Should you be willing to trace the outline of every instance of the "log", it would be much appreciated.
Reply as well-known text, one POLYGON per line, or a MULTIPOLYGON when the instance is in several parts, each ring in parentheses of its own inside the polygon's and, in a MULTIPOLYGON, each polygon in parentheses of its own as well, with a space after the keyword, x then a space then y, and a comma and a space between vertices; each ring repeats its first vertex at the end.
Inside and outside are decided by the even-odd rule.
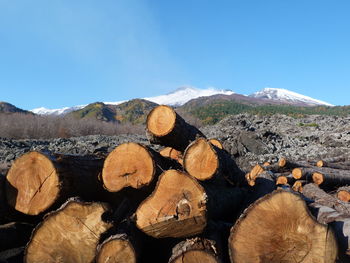
POLYGON ((135 247, 127 234, 117 234, 110 237, 97 247, 96 260, 97 263, 115 262, 132 263, 136 263, 139 254, 135 251, 135 247))
POLYGON ((348 185, 350 184, 350 170, 344 170, 328 168, 318 168, 318 170, 313 173, 312 176, 313 182, 319 185, 331 187, 341 186, 348 185))
POLYGON ((318 160, 316 164, 317 167, 326 167, 335 169, 348 170, 350 169, 350 163, 346 162, 341 162, 337 163, 327 162, 322 160, 318 160))
POLYGON ((247 173, 245 177, 248 183, 248 185, 253 186, 255 185, 255 180, 259 175, 265 171, 263 167, 262 167, 258 164, 256 164, 251 170, 249 173, 247 173))
POLYGON ((91 156, 80 156, 52 154, 35 152, 28 152, 15 160, 8 173, 6 179, 5 189, 7 202, 11 207, 20 212, 29 215, 37 215, 42 214, 50 209, 56 208, 64 202, 69 197, 76 196, 80 196, 85 199, 88 200, 102 196, 105 191, 98 179, 98 175, 101 171, 103 159, 96 158, 91 156))
POLYGON ((343 186, 345 187, 341 187, 337 189, 337 191, 336 195, 338 199, 344 202, 349 202, 350 200, 350 186, 343 186))
POLYGON ((310 203, 309 206, 314 215, 318 222, 329 225, 333 231, 337 240, 339 251, 339 258, 337 262, 350 262, 350 220, 349 216, 340 213, 334 209, 317 203, 310 203))
POLYGON ((121 262, 126 263, 139 262, 141 259, 144 260, 143 250, 144 246, 147 249, 154 244, 151 244, 149 239, 139 230, 136 227, 130 218, 126 218, 121 222, 117 224, 115 222, 116 230, 109 231, 113 234, 107 238, 97 246, 96 253, 96 263, 115 262, 121 262))
POLYGON ((298 195, 282 190, 277 190, 261 198, 247 208, 232 228, 229 239, 229 250, 231 262, 240 262, 251 263, 260 262, 264 263, 275 262, 304 262, 335 262, 337 255, 337 243, 333 232, 325 225, 318 223, 310 214, 304 201, 298 195))
POLYGON ((312 183, 304 185, 302 192, 303 195, 308 198, 315 201, 317 203, 334 209, 340 213, 346 215, 350 216, 350 204, 341 201, 335 197, 331 195, 328 194, 317 185, 312 183))
POLYGON ((224 148, 222 144, 218 139, 212 138, 208 140, 210 141, 209 142, 213 145, 219 148, 220 149, 224 149, 224 148))
POLYGON ((57 210, 50 213, 44 218, 43 222, 38 225, 34 231, 28 244, 25 250, 24 262, 62 262, 73 263, 94 262, 96 247, 102 234, 112 227, 111 223, 104 222, 102 218, 106 212, 111 208, 105 203, 99 203, 95 202, 91 203, 86 202, 82 202, 76 199, 70 199, 57 210))
POLYGON ((276 178, 276 185, 293 185, 295 181, 295 180, 290 174, 288 175, 281 175, 276 178))
POLYGON ((297 192, 300 192, 301 193, 303 189, 303 186, 308 182, 305 180, 296 180, 292 186, 292 189, 297 192))
POLYGON ((238 188, 233 187, 229 188, 219 188, 215 186, 202 185, 192 177, 183 172, 175 170, 168 170, 161 175, 155 189, 151 195, 141 203, 136 212, 136 226, 146 234, 156 238, 172 237, 176 238, 193 236, 202 233, 206 226, 209 219, 221 219, 232 218, 238 213, 244 199, 244 193, 238 188))
POLYGON ((198 237, 194 238, 188 239, 179 243, 174 247, 172 251, 172 255, 169 260, 169 263, 197 263, 201 262, 214 263, 218 263, 220 262, 215 242, 211 240, 203 238, 198 237))
POLYGON ((151 110, 147 117, 146 126, 146 130, 147 136, 150 142, 154 144, 158 144, 164 146, 168 146, 176 149, 182 152, 186 149, 188 145, 198 137, 205 137, 200 130, 193 126, 189 124, 179 115, 171 107, 164 105, 160 105, 151 110))
POLYGON ((184 154, 184 168, 190 175, 199 180, 202 181, 213 179, 218 179, 214 177, 219 177, 224 178, 229 183, 237 185, 246 185, 246 180, 244 176, 244 173, 240 170, 235 162, 227 152, 223 150, 213 146, 207 139, 203 138, 199 138, 188 146, 184 154))
POLYGON ((129 143, 124 143, 115 148, 107 157, 104 163, 102 171, 102 179, 104 187, 111 192, 118 192, 126 188, 142 189, 149 194, 153 189, 159 175, 165 170, 180 167, 176 162, 162 156, 157 152, 148 147, 138 143, 128 142, 129 143))
POLYGON ((315 172, 314 169, 307 168, 301 167, 303 168, 297 167, 299 168, 294 168, 292 171, 292 176, 297 180, 306 180, 311 181, 312 179, 312 174, 315 172))
POLYGON ((182 152, 179 151, 173 148, 169 147, 164 147, 159 153, 164 157, 172 159, 176 161, 181 165, 183 165, 183 156, 182 152))
POLYGON ((34 227, 34 225, 26 223, 20 222, 13 222, 2 225, 0 225, 0 251, 13 248, 20 247, 24 246, 29 240, 31 234, 34 227))

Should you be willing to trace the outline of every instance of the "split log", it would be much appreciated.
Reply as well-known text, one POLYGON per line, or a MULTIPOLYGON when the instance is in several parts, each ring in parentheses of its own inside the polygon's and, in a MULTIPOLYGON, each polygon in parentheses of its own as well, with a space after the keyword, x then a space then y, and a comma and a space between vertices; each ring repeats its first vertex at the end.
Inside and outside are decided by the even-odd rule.
POLYGON ((270 193, 276 190, 275 178, 273 177, 272 173, 268 171, 265 171, 261 173, 255 178, 254 183, 249 189, 247 200, 247 204, 244 206, 246 207, 250 204, 254 202, 258 199, 265 195, 270 193))
POLYGON ((75 199, 70 199, 57 210, 48 214, 33 232, 32 236, 25 250, 24 262, 55 262, 78 263, 93 262, 95 255, 95 251, 102 233, 113 227, 111 223, 104 222, 102 218, 109 209, 108 205, 104 203, 92 203, 82 202, 75 199))
POLYGON ((172 251, 172 255, 169 260, 169 263, 184 263, 182 262, 191 263, 197 263, 201 262, 212 263, 220 263, 220 262, 215 242, 211 240, 203 238, 195 237, 197 238, 188 239, 179 243, 174 247, 172 251))
POLYGON ((87 200, 91 200, 92 198, 96 198, 105 192, 101 184, 98 180, 98 175, 101 171, 103 160, 90 156, 55 155, 36 152, 29 152, 16 159, 10 169, 7 175, 5 189, 7 201, 9 205, 18 211, 30 215, 37 215, 41 214, 49 209, 56 208, 65 201, 68 197, 79 196, 87 200))
POLYGON ((224 149, 223 145, 222 144, 218 139, 212 138, 213 139, 209 139, 209 142, 213 145, 219 148, 220 149, 224 149))
POLYGON ((159 175, 165 170, 180 167, 176 162, 162 156, 157 152, 148 147, 138 143, 128 142, 129 143, 124 143, 115 148, 107 157, 103 165, 102 176, 103 184, 108 191, 113 192, 118 192, 126 188, 141 189, 148 194, 152 191, 159 175))
POLYGON ((227 152, 216 147, 215 147, 204 138, 199 138, 188 146, 184 154, 184 167, 187 172, 192 176, 201 181, 212 179, 217 179, 217 177, 225 178, 227 182, 237 185, 242 184, 246 184, 246 181, 244 177, 244 173, 240 170, 235 162, 227 152))
POLYGON ((245 177, 248 183, 248 185, 253 186, 255 185, 255 180, 259 175, 265 171, 263 167, 262 167, 258 164, 254 166, 249 173, 247 173, 245 177))
POLYGON ((3 224, 5 225, 0 225, 0 251, 13 248, 20 247, 24 246, 29 240, 31 234, 34 227, 32 224, 25 223, 21 222, 11 222, 13 223, 3 224))
POLYGON ((349 202, 350 200, 350 186, 343 186, 345 187, 341 187, 337 189, 337 191, 336 195, 338 199, 344 202, 349 202))
POLYGON ((202 233, 207 224, 208 220, 213 218, 220 219, 233 218, 241 207, 244 194, 239 188, 219 188, 216 186, 202 185, 192 177, 183 172, 172 170, 168 170, 161 175, 154 191, 150 196, 141 203, 136 212, 136 226, 146 234, 156 238, 171 237, 186 237, 196 235, 202 233))
POLYGON ((302 192, 303 195, 308 198, 315 201, 315 202, 320 204, 334 209, 340 213, 345 215, 349 215, 350 217, 350 204, 341 201, 335 197, 326 193, 325 191, 320 188, 315 184, 312 183, 304 185, 302 192))
POLYGON ((311 216, 304 201, 298 195, 282 190, 277 190, 272 193, 265 196, 260 199, 247 208, 231 230, 229 241, 229 250, 231 262, 240 262, 251 263, 259 262, 263 263, 278 262, 328 262, 335 262, 337 255, 337 245, 334 234, 327 226, 319 223, 311 216))
POLYGON ((189 124, 179 115, 170 107, 165 105, 161 105, 156 107, 148 114, 146 124, 147 137, 151 143, 165 146, 169 146, 183 152, 190 143, 199 137, 205 137, 200 130, 193 126, 189 124))
POLYGON ((182 152, 179 151, 173 148, 169 147, 164 147, 159 153, 164 157, 172 159, 176 161, 180 164, 183 165, 183 156, 182 152))

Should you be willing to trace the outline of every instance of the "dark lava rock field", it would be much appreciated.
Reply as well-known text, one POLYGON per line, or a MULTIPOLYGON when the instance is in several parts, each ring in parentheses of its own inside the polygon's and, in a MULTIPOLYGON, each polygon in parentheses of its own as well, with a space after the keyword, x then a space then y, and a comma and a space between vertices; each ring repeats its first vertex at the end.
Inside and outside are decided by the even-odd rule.
MULTIPOLYGON (((283 115, 275 115, 266 117, 244 114, 231 116, 212 126, 201 127, 202 132, 209 138, 217 138, 222 142, 226 150, 235 158, 238 165, 244 170, 249 170, 254 164, 267 161, 275 162, 282 156, 294 161, 318 160, 339 157, 350 159, 350 117, 324 116, 309 116, 301 118, 294 118, 283 115)), ((145 135, 132 135, 124 134, 115 136, 94 135, 90 136, 44 140, 15 140, 0 138, 0 173, 5 173, 15 159, 26 152, 35 150, 78 155, 95 154, 112 151, 119 144, 130 141, 149 144, 145 135)), ((151 146, 157 150, 161 147, 151 146)))

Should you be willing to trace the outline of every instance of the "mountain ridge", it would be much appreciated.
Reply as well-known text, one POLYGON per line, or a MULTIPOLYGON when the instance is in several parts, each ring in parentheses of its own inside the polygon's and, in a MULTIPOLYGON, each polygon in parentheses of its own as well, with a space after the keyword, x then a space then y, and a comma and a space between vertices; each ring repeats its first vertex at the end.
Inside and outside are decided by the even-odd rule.
MULTIPOLYGON (((267 104, 284 104, 300 106, 316 106, 318 105, 333 106, 332 104, 303 95, 289 90, 273 88, 266 88, 254 93, 247 95, 238 94, 230 90, 222 90, 213 88, 201 89, 189 86, 183 86, 165 95, 161 95, 152 97, 145 97, 144 100, 159 104, 164 104, 176 107, 182 106, 191 101, 198 99, 204 101, 207 99, 218 98, 225 100, 240 100, 246 103, 248 102, 252 103, 267 104)), ((74 111, 82 109, 89 105, 77 105, 79 106, 66 107, 59 109, 47 109, 42 107, 31 110, 31 112, 41 115, 64 115, 74 111)), ((127 101, 118 101, 116 102, 103 102, 107 105, 118 105, 127 101)))

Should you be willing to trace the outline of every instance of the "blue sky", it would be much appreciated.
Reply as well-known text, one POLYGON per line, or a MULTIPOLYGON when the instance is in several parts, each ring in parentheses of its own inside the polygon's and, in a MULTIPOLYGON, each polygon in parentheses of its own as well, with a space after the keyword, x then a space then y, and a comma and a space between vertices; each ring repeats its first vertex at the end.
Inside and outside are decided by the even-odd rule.
POLYGON ((217 1, 197 0, 109 0, 100 1, 78 0, 73 1, 65 0, 0 0, 0 101, 7 101, 21 108, 30 109, 42 106, 52 108, 85 104, 97 101, 114 101, 165 94, 183 85, 189 85, 201 88, 214 87, 220 89, 230 89, 237 93, 248 94, 266 87, 287 89, 338 105, 350 105, 350 0, 221 0, 217 1))

